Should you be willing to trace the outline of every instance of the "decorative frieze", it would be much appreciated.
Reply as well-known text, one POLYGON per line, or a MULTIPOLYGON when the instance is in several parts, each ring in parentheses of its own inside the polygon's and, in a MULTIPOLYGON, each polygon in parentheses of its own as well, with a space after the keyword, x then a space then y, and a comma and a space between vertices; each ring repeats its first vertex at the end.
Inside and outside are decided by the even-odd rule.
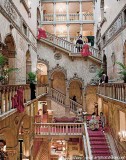
POLYGON ((22 29, 23 21, 26 24, 25 20, 23 18, 12 1, 13 0, 0 0, 0 12, 8 19, 9 19, 10 22, 11 20, 12 25, 20 32, 25 39, 27 39, 27 41, 29 41, 36 49, 36 38, 32 32, 28 25, 26 25, 28 32, 28 36, 26 37, 27 36, 23 33, 22 29))
POLYGON ((125 28, 126 24, 125 19, 124 21, 126 14, 125 16, 124 11, 126 8, 126 4, 123 9, 121 11, 117 16, 115 19, 103 35, 102 38, 101 45, 103 49, 115 36, 125 28))

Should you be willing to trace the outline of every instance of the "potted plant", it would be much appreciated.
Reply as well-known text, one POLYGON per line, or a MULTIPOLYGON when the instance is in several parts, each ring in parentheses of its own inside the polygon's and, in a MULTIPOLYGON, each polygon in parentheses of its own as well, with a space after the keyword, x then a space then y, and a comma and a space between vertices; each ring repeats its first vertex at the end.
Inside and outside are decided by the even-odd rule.
POLYGON ((5 82, 11 72, 18 70, 18 68, 8 68, 8 66, 6 66, 7 62, 7 58, 0 53, 0 80, 1 84, 6 84, 6 82, 5 82))
POLYGON ((120 74, 120 78, 124 80, 124 83, 126 83, 126 67, 123 63, 119 62, 116 62, 116 65, 117 63, 120 67, 120 72, 117 73, 120 74))
POLYGON ((28 79, 30 83, 31 95, 31 100, 36 98, 35 91, 36 89, 35 84, 36 78, 36 74, 33 72, 29 72, 28 75, 28 79))

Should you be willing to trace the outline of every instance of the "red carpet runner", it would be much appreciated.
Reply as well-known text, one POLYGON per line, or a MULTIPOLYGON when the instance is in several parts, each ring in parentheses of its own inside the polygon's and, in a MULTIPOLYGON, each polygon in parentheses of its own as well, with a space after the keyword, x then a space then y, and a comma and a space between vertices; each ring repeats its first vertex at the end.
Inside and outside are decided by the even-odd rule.
MULTIPOLYGON (((108 144, 104 133, 106 133, 102 131, 101 124, 100 127, 97 131, 93 131, 88 128, 89 139, 90 141, 91 148, 92 154, 95 160, 96 159, 100 159, 102 160, 107 159, 111 159, 110 156, 112 156, 110 149, 108 144)), ((87 120, 87 125, 88 127, 88 123, 90 119, 90 117, 88 117, 87 120)))

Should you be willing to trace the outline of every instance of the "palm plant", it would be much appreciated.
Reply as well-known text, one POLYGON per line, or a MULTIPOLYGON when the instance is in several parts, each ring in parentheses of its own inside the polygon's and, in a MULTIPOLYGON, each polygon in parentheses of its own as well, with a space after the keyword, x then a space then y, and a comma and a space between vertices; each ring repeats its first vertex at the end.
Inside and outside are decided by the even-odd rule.
POLYGON ((33 72, 29 72, 28 75, 28 80, 31 82, 29 83, 34 83, 36 79, 36 74, 33 72))
POLYGON ((104 71, 103 68, 101 68, 96 71, 96 76, 95 77, 99 79, 102 77, 104 71))
POLYGON ((120 74, 121 79, 125 80, 124 81, 125 84, 126 82, 126 67, 123 63, 119 62, 116 62, 116 65, 117 63, 120 67, 120 72, 117 73, 120 74))

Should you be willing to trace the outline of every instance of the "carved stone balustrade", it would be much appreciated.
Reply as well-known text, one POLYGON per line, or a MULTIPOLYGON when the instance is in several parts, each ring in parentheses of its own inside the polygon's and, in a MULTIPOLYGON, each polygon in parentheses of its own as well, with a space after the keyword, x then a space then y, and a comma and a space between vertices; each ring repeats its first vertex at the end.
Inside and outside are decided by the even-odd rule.
POLYGON ((74 136, 75 135, 83 135, 84 129, 84 124, 82 123, 34 123, 35 129, 35 136, 44 136, 57 135, 61 136, 66 135, 74 136))
POLYGON ((101 95, 105 96, 109 98, 124 102, 126 102, 126 84, 124 83, 108 83, 106 84, 100 84, 98 87, 98 94, 101 95))
MULTIPOLYGON (((78 52, 77 46, 74 44, 62 38, 56 36, 47 32, 46 33, 47 37, 42 40, 44 40, 50 42, 52 43, 50 44, 54 44, 59 47, 69 52, 71 56, 81 55, 80 54, 80 52, 78 52)), ((90 46, 89 48, 90 52, 92 52, 91 58, 92 57, 93 57, 101 61, 101 55, 100 55, 98 50, 90 46)))
POLYGON ((37 83, 36 88, 36 97, 41 95, 44 94, 48 93, 48 86, 45 86, 40 84, 38 85, 37 83))
POLYGON ((81 108, 82 110, 83 106, 82 105, 76 102, 71 99, 70 100, 70 110, 75 113, 76 113, 77 109, 81 108))
MULTIPOLYGON (((69 20, 72 21, 79 21, 81 16, 79 13, 71 13, 73 14, 69 14, 69 20)), ((55 17, 56 17, 56 21, 66 21, 67 19, 67 14, 56 14, 55 17)), ((82 19, 85 20, 93 20, 93 13, 82 13, 82 19)), ((52 14, 44 14, 43 17, 43 21, 54 21, 54 15, 52 14)))
POLYGON ((65 95, 52 88, 51 89, 51 98, 63 105, 65 105, 65 101, 66 97, 65 95))

